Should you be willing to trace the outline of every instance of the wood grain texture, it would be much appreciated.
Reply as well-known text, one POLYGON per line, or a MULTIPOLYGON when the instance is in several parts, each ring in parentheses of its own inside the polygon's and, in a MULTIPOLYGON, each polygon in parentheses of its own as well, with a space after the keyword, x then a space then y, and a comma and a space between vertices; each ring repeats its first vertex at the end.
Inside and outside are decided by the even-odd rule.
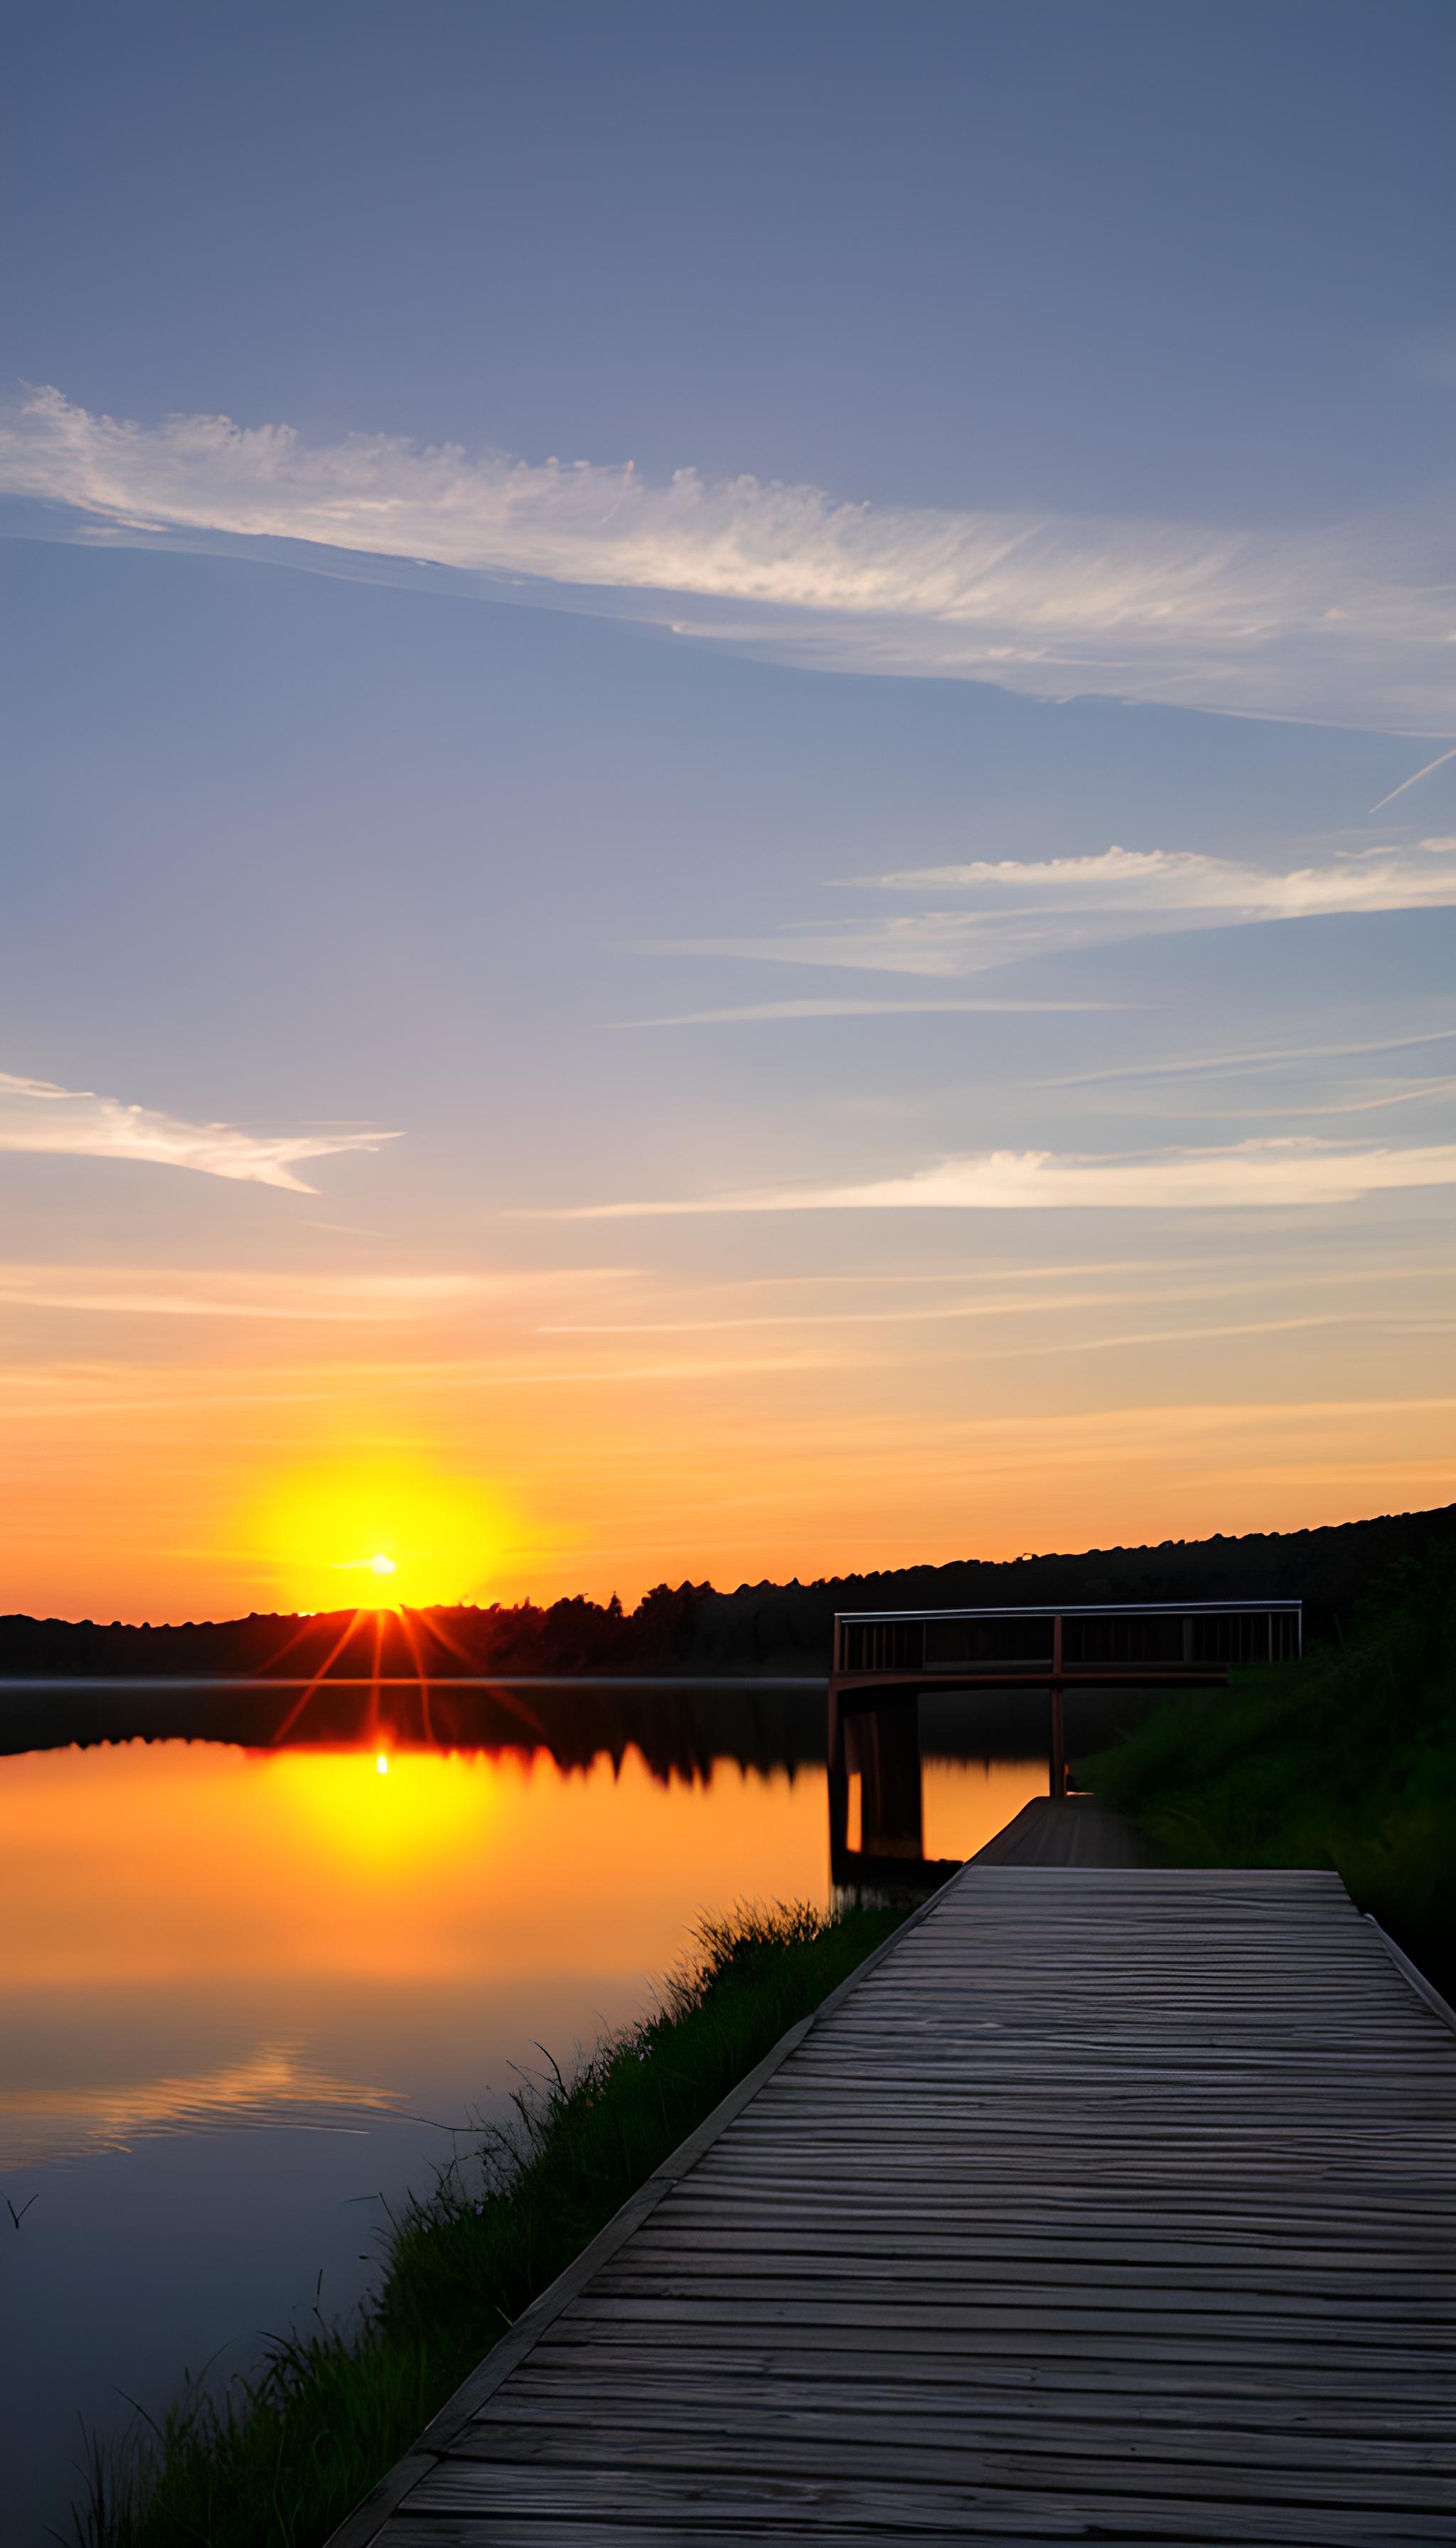
POLYGON ((1017 1819, 1006 1849, 973 1862, 787 2049, 593 2258, 556 2307, 506 2340, 471 2411, 432 2429, 371 2534, 388 2548, 626 2548, 627 2542, 850 2548, 914 2541, 1269 2543, 1327 2548, 1456 2540, 1456 2040, 1327 1872, 1148 1869, 1076 1799, 1017 1819))

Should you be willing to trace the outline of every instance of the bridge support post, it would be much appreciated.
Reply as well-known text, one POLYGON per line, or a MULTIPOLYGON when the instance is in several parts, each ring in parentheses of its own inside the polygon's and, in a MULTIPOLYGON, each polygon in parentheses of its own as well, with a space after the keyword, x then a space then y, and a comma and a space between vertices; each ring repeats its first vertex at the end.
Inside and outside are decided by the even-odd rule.
POLYGON ((1063 1618, 1058 1610, 1052 1621, 1051 1677, 1049 1694, 1049 1740, 1048 1790, 1052 1800, 1064 1798, 1066 1791, 1066 1771, 1062 1675, 1064 1660, 1063 1618))
POLYGON ((852 1728, 862 1779, 862 1849, 865 1855, 920 1860, 924 1854, 922 1770, 917 1692, 878 1698, 872 1708, 855 1715, 852 1728))
POLYGON ((831 1880, 837 1883, 847 1880, 847 1862, 849 1783, 845 1714, 841 1694, 836 1683, 831 1679, 828 1696, 827 1754, 827 1777, 830 1843, 831 1880))
POLYGON ((1050 1684, 1048 1784, 1050 1796, 1054 1799, 1065 1797, 1067 1789, 1063 1693, 1061 1683, 1054 1682, 1050 1684))

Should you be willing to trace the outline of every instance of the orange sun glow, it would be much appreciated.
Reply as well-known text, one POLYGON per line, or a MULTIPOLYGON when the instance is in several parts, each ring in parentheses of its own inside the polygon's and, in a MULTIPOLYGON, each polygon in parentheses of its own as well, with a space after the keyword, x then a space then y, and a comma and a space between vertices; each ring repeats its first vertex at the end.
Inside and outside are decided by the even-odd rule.
POLYGON ((253 1516, 247 1534, 276 1584, 279 1606, 304 1611, 418 1607, 490 1597, 489 1588, 509 1535, 501 1500, 475 1482, 444 1476, 409 1463, 363 1461, 332 1464, 282 1480, 253 1516))

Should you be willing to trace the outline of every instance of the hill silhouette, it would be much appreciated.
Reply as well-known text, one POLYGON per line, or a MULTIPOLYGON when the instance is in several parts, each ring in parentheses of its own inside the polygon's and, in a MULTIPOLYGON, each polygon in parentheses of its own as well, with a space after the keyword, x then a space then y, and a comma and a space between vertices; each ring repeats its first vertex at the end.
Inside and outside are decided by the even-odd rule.
POLYGON ((1305 1600, 1308 1633, 1318 1640, 1349 1625, 1357 1606, 1392 1594, 1431 1548, 1456 1542, 1455 1505, 1296 1532, 1251 1534, 996 1561, 968 1560, 782 1585, 767 1581, 723 1593, 707 1584, 654 1587, 632 1610, 575 1595, 547 1605, 462 1605, 408 1611, 260 1614, 220 1622, 153 1625, 0 1616, 0 1678, 133 1677, 158 1679, 242 1675, 291 1680, 427 1677, 432 1683, 473 1676, 819 1675, 827 1672, 836 1610, 1286 1596, 1305 1600))

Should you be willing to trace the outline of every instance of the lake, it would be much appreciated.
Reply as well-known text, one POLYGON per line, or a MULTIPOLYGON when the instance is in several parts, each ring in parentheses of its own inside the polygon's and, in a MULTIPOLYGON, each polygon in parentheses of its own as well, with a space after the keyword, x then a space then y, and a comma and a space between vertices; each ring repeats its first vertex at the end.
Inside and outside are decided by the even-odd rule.
MULTIPOLYGON (((822 1692, 605 1692, 582 1689, 492 1700, 486 1741, 429 1745, 417 1720, 354 1696, 328 1741, 222 1741, 198 1735, 233 1704, 215 1693, 0 1694, 0 1732, 34 1744, 80 1726, 88 1738, 0 1756, 0 2190, 14 2211, 0 2211, 0 2464, 7 2470, 7 2540, 22 2548, 66 2528, 82 2424, 113 2433, 128 2419, 128 2398, 158 2411, 191 2372, 246 2367, 269 2331, 354 2308, 376 2277, 386 2207, 423 2190, 475 2118, 498 2113, 517 2076, 646 2010, 657 1978, 688 1949, 697 1916, 747 1898, 831 1898, 822 1692)), ((1039 1713, 936 1736, 923 1766, 926 1856, 968 1857, 1047 1782, 1039 1713)))

